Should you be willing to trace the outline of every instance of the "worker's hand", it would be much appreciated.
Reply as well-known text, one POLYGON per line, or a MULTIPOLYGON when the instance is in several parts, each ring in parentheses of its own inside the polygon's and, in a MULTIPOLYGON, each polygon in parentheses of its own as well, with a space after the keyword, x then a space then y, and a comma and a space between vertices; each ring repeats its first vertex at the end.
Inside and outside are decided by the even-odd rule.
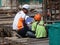
POLYGON ((44 24, 45 27, 47 24, 44 24))

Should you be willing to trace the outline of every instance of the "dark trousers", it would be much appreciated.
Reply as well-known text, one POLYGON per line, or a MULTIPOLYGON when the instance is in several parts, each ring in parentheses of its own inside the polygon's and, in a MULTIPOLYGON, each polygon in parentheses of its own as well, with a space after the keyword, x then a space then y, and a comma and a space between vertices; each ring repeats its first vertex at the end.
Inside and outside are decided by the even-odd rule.
POLYGON ((27 37, 26 36, 30 37, 34 37, 34 32, 30 30, 32 29, 28 28, 30 27, 28 26, 24 23, 24 28, 23 28, 19 30, 18 29, 18 34, 23 37, 27 37))
POLYGON ((27 29, 26 31, 23 27, 22 29, 18 30, 18 34, 23 37, 27 37, 26 36, 27 29))
POLYGON ((28 37, 35 38, 35 32, 34 32, 27 28, 23 28, 19 30, 18 29, 18 34, 23 37, 28 37))
POLYGON ((27 31, 27 36, 31 38, 35 38, 35 33, 32 31, 27 31))

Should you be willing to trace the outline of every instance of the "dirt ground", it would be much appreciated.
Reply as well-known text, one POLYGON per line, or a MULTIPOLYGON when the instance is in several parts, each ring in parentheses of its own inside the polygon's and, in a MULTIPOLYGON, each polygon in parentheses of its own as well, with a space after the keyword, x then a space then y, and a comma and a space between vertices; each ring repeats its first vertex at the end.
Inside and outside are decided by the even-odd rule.
MULTIPOLYGON (((45 39, 35 39, 35 38, 16 38, 16 37, 7 37, 7 38, 4 38, 4 42, 2 42, 2 40, 0 40, 0 45, 4 43, 9 45, 49 45, 49 40, 46 38, 45 39), (10 44, 9 44, 10 43, 10 44)), ((1 38, 0 38, 1 39, 1 38)))

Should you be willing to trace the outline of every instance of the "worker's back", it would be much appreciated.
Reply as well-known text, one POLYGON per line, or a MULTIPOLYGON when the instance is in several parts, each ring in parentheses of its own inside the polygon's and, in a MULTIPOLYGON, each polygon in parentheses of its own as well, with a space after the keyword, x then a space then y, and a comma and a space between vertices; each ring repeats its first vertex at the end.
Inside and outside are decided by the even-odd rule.
POLYGON ((18 25, 18 21, 20 17, 25 18, 25 15, 23 11, 21 11, 17 13, 14 19, 13 24, 13 28, 14 30, 18 30, 17 23, 18 25))
POLYGON ((35 31, 35 34, 36 38, 46 37, 46 31, 44 25, 43 27, 44 22, 42 21, 40 21, 38 25, 37 22, 34 22, 32 25, 32 31, 35 31))

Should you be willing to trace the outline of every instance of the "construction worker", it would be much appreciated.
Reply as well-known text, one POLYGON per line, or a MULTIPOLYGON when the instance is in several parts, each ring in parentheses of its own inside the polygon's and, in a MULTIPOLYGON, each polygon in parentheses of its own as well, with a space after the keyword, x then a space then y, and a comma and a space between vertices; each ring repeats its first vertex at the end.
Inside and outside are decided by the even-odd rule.
POLYGON ((29 28, 25 22, 26 20, 29 16, 27 16, 30 6, 27 4, 25 4, 22 6, 22 10, 17 13, 14 19, 13 24, 13 30, 17 30, 18 34, 22 36, 23 37, 25 37, 27 30, 29 30, 29 28))
POLYGON ((41 13, 40 15, 39 13, 35 15, 34 18, 35 21, 32 23, 32 31, 36 32, 35 33, 36 38, 41 38, 46 37, 46 32, 45 28, 44 23, 41 19, 42 15, 41 17, 41 13))

